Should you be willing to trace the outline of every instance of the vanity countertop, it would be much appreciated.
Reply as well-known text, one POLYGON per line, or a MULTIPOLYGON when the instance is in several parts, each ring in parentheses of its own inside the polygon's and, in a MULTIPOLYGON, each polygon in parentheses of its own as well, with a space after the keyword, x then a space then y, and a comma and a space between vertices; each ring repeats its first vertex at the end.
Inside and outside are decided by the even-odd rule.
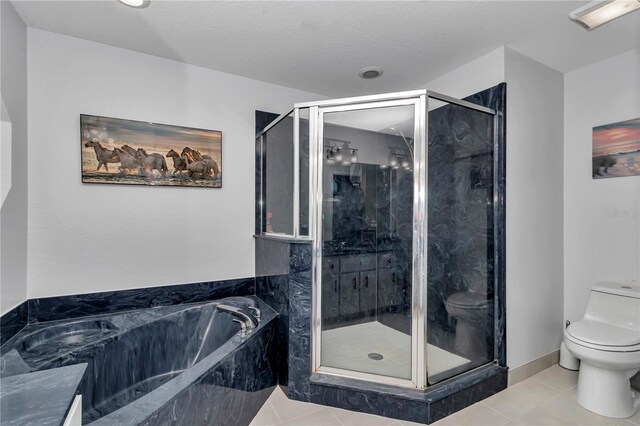
POLYGON ((50 425, 62 425, 69 409, 74 399, 88 364, 84 363, 7 377, 0 379, 0 409, 3 426, 9 426, 18 425, 22 426, 35 425, 41 426, 50 425))

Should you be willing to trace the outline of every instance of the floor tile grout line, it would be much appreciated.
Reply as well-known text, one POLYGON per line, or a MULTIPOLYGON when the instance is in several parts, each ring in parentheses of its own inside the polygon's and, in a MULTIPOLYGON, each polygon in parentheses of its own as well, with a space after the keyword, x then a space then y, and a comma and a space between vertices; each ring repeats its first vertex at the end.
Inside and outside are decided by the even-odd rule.
POLYGON ((273 405, 269 400, 266 401, 274 412, 278 420, 278 424, 281 424, 282 422, 282 421, 277 411, 273 405))
POLYGON ((333 413, 332 407, 327 407, 332 416, 337 420, 340 425, 344 426, 344 424, 342 422, 334 412, 333 413))
MULTIPOLYGON (((509 416, 490 406, 485 403, 484 404, 484 400, 479 402, 481 404, 508 420, 512 420, 510 421, 517 420, 509 416)), ((465 407, 463 410, 470 407, 472 406, 467 406, 469 407, 465 407)))
MULTIPOLYGON (((310 403, 306 403, 301 401, 293 400, 288 400, 297 404, 309 404, 316 405, 317 408, 314 410, 298 416, 289 419, 285 422, 281 420, 281 424, 284 423, 290 422, 295 420, 299 420, 301 418, 311 414, 316 413, 327 407, 326 406, 318 405, 310 403)), ((275 409, 274 410, 279 419, 281 419, 281 418, 278 413, 275 409)))
MULTIPOLYGON (((571 419, 567 416, 555 411, 556 410, 551 410, 556 416, 574 425, 579 426, 582 424, 576 421, 571 419)), ((550 403, 553 399, 558 398, 573 390, 577 386, 573 386, 573 387, 564 391, 545 402, 539 405, 538 407, 543 408, 545 405, 550 403)), ((595 416, 595 413, 591 413, 594 414, 595 416)), ((618 425, 617 423, 616 426, 618 425)))
POLYGON ((536 379, 535 376, 533 376, 529 378, 540 384, 544 385, 562 393, 563 393, 574 388, 576 386, 574 385, 568 389, 562 389, 558 387, 556 387, 550 384, 546 383, 540 379, 536 379))

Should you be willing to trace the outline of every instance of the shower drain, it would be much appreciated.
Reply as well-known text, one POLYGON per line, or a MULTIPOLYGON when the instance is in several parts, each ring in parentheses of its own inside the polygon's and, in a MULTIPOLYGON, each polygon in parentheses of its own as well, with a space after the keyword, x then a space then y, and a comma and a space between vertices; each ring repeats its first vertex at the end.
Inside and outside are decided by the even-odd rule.
POLYGON ((378 353, 369 353, 368 356, 370 359, 375 360, 382 360, 384 356, 378 353))

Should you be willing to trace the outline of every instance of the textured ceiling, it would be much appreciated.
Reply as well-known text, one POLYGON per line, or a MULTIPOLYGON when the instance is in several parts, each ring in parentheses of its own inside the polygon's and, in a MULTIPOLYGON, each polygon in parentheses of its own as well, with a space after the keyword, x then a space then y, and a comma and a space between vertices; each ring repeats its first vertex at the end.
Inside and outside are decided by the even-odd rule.
POLYGON ((633 13, 591 32, 586 31, 568 19, 568 13, 586 2, 562 1, 418 1, 285 2, 265 1, 254 2, 172 1, 153 0, 146 9, 134 9, 112 1, 14 1, 15 7, 26 23, 30 26, 295 88, 331 96, 344 96, 414 89, 443 74, 502 45, 507 45, 515 50, 562 72, 570 71, 637 47, 640 42, 640 13, 633 13), (382 66, 385 75, 375 80, 364 80, 358 77, 358 70, 369 65, 382 66))

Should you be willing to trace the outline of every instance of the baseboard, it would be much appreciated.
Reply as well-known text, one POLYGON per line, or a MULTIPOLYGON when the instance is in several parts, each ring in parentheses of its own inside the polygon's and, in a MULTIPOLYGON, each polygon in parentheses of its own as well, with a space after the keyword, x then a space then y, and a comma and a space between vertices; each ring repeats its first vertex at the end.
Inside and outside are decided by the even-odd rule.
POLYGON ((511 386, 529 378, 538 373, 558 363, 560 353, 559 349, 514 369, 510 369, 508 376, 508 386, 511 386))

